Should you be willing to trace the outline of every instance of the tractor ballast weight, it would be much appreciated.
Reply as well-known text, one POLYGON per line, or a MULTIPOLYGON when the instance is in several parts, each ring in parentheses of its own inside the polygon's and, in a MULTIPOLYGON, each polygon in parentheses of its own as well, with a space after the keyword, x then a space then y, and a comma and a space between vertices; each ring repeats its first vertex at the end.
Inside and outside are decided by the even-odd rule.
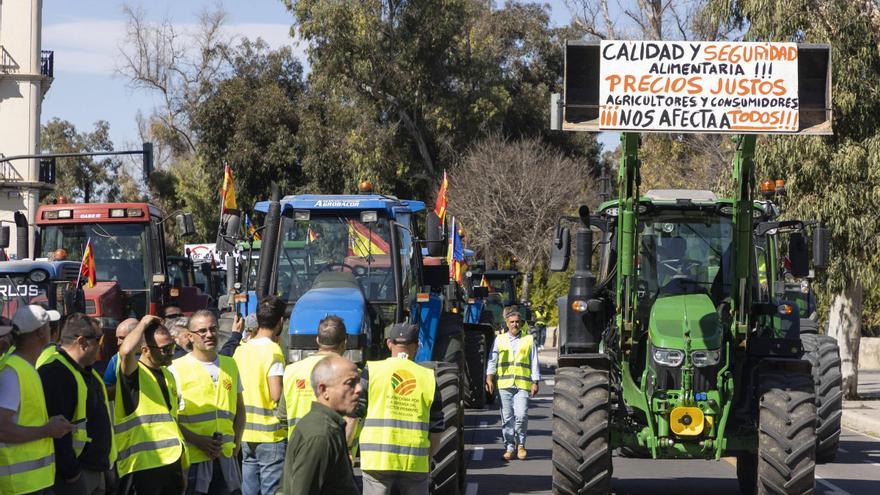
MULTIPOLYGON (((612 449, 658 459, 715 459, 736 455, 739 486, 744 493, 813 494, 818 415, 812 363, 804 358, 807 345, 800 337, 800 318, 792 303, 758 288, 754 223, 764 212, 755 200, 754 164, 756 133, 831 134, 829 50, 815 45, 606 41, 600 44, 569 43, 566 50, 565 99, 555 98, 557 123, 565 130, 621 130, 617 199, 602 203, 592 218, 584 207, 579 212, 575 249, 576 267, 567 297, 560 299, 560 355, 554 394, 553 451, 553 493, 608 494, 611 488, 612 449), (692 51, 696 63, 723 45, 729 52, 783 54, 775 69, 787 95, 800 96, 799 106, 780 111, 791 125, 733 125, 741 110, 729 110, 728 103, 705 104, 696 114, 709 117, 689 121, 665 106, 646 110, 634 101, 658 102, 639 81, 672 80, 644 58, 692 51), (636 132, 736 132, 732 198, 718 198, 709 191, 659 190, 640 193, 639 136, 636 132), (600 264, 596 276, 590 268, 594 243, 590 227, 598 227, 600 264)), ((558 227, 551 260, 554 269, 564 268, 567 231, 558 227)), ((806 237, 795 237, 790 252, 801 273, 808 262, 806 237)), ((747 86, 766 84, 762 79, 740 67, 737 73, 747 86)), ((738 78, 717 81, 719 90, 738 78)), ((696 98, 710 97, 708 89, 696 98)))

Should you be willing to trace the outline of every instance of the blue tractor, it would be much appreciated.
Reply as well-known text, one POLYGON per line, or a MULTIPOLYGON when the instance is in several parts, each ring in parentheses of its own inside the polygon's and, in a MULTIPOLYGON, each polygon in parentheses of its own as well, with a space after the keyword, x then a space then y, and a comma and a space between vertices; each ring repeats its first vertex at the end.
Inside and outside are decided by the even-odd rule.
POLYGON ((444 293, 450 281, 441 226, 433 212, 427 212, 423 202, 373 194, 349 195, 291 195, 279 199, 277 191, 273 191, 273 200, 256 203, 255 211, 265 214, 255 288, 247 291, 246 313, 254 312, 258 298, 272 293, 288 300, 290 315, 286 337, 290 361, 299 360, 317 350, 316 329, 320 319, 332 314, 342 317, 349 332, 346 356, 358 363, 388 357, 384 342, 387 329, 396 322, 416 323, 420 328, 420 346, 414 359, 435 370, 444 401, 445 420, 448 433, 443 435, 444 443, 433 457, 431 479, 433 493, 459 493, 464 485, 464 450, 462 389, 468 388, 464 347, 464 327, 461 314, 452 311, 444 293))

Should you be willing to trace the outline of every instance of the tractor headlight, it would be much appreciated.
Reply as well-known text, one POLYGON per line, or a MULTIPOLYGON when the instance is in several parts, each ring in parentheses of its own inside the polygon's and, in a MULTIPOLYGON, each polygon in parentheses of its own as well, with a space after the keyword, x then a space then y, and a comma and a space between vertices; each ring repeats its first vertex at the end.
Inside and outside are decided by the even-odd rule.
POLYGON ((719 363, 721 354, 720 350, 699 350, 691 352, 691 359, 695 367, 706 367, 715 365, 719 363))
POLYGON ((48 273, 43 270, 37 269, 29 272, 29 278, 32 282, 39 283, 43 282, 48 279, 48 273))
POLYGON ((656 363, 670 367, 677 367, 681 365, 684 358, 684 354, 681 350, 671 349, 655 348, 653 351, 653 358, 656 363))
POLYGON ((588 310, 588 306, 587 302, 583 300, 578 299, 573 301, 572 300, 571 307, 572 309, 577 312, 584 312, 588 310))

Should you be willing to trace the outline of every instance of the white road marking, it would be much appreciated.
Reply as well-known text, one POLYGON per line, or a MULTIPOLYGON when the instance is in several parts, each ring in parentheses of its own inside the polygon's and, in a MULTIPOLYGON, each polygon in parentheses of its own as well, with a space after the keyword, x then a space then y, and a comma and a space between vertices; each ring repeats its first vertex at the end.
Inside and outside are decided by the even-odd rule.
POLYGON ((832 490, 834 495, 853 495, 848 492, 842 489, 836 485, 824 479, 818 475, 815 475, 816 481, 824 485, 832 490))
POLYGON ((465 495, 476 495, 478 492, 478 483, 467 483, 465 493, 465 495))
POLYGON ((472 458, 470 458, 474 461, 481 461, 483 458, 484 451, 484 447, 480 446, 476 446, 473 450, 472 458))
POLYGON ((479 426, 480 429, 484 428, 489 424, 485 421, 480 421, 479 426))

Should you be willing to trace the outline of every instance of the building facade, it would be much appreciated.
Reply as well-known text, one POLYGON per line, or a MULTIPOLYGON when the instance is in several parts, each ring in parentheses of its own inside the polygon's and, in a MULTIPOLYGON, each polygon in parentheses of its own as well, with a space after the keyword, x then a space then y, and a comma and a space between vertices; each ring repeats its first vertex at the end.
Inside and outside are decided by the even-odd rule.
POLYGON ((33 253, 33 231, 34 217, 42 195, 51 190, 53 180, 49 163, 42 167, 38 159, 26 159, 3 162, 2 157, 37 154, 40 150, 40 121, 42 101, 52 82, 54 69, 54 53, 41 50, 42 0, 0 0, 0 220, 11 227, 10 245, 6 252, 20 258, 25 257, 17 251, 17 235, 14 220, 15 211, 26 215, 29 223, 29 252, 33 253))

